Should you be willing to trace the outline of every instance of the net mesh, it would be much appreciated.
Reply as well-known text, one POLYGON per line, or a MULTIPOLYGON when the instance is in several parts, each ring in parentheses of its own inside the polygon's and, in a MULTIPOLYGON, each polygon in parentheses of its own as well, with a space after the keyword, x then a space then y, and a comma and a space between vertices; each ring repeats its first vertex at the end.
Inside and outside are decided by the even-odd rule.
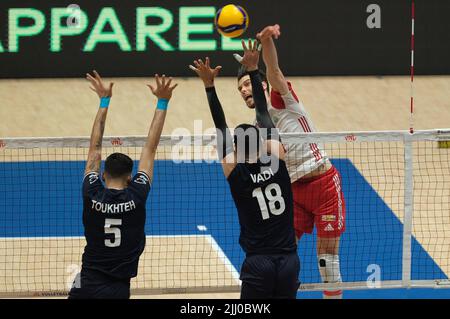
MULTIPOLYGON (((355 287, 367 287, 367 281, 374 277, 384 282, 396 282, 400 285, 405 278, 431 285, 429 281, 446 280, 449 272, 450 230, 450 178, 449 149, 439 148, 437 141, 442 133, 428 132, 414 134, 414 139, 409 142, 413 153, 411 172, 405 169, 405 143, 408 133, 378 132, 298 135, 285 137, 286 144, 319 142, 333 164, 341 174, 346 210, 346 230, 340 241, 341 272, 344 284, 353 283, 355 287), (413 177, 413 216, 405 215, 405 178, 408 173, 413 177), (405 273, 405 236, 411 236, 411 273, 405 273), (412 234, 405 233, 404 224, 406 218, 412 218, 412 234)), ((239 245, 239 223, 236 209, 220 165, 215 161, 216 153, 211 138, 207 136, 182 140, 163 136, 157 153, 152 188, 147 202, 146 247, 140 259, 138 276, 132 280, 132 293, 152 293, 202 291, 239 291, 239 268, 245 256, 239 245)), ((81 188, 88 143, 88 139, 4 139, 0 144, 0 294, 39 294, 66 293, 80 267, 85 241, 83 236, 81 188)), ((316 230, 310 235, 306 234, 300 239, 298 252, 301 262, 300 278, 303 289, 321 289, 321 278, 318 270, 316 250, 316 230)), ((144 142, 144 137, 105 138, 102 158, 114 152, 123 152, 137 162, 144 142)))
POLYGON ((425 249, 420 251, 419 246, 413 246, 413 271, 412 275, 413 279, 426 279, 447 278, 444 276, 450 274, 450 218, 450 148, 439 148, 435 141, 419 141, 414 143, 414 156, 413 160, 414 170, 414 200, 413 233, 416 239, 425 249), (426 261, 431 257, 441 269, 427 267, 426 261))

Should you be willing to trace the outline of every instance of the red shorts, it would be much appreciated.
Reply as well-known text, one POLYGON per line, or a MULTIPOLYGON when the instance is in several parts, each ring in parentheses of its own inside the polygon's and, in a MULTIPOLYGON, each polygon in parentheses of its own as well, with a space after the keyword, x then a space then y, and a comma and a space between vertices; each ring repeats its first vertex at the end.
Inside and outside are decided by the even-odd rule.
POLYGON ((312 233, 315 224, 316 225, 318 237, 323 237, 328 238, 339 237, 345 230, 345 202, 341 184, 341 176, 334 166, 325 173, 319 176, 306 179, 300 179, 292 184, 294 203, 294 222, 297 238, 300 238, 303 233, 312 233))

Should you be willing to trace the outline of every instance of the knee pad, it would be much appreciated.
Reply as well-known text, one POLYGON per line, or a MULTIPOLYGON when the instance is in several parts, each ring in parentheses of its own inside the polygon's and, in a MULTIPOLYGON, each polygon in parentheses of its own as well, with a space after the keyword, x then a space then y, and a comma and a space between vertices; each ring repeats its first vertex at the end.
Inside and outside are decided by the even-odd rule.
POLYGON ((320 274, 322 279, 323 283, 337 283, 342 282, 340 271, 339 255, 323 254, 318 256, 318 261, 320 274))

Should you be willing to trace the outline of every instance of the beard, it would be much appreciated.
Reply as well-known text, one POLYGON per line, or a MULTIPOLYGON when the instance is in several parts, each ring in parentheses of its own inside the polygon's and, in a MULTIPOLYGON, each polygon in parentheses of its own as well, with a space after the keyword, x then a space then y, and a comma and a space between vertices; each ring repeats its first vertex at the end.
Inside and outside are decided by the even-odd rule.
POLYGON ((245 100, 245 102, 248 108, 253 109, 255 108, 255 104, 253 98, 248 98, 250 99, 245 100))

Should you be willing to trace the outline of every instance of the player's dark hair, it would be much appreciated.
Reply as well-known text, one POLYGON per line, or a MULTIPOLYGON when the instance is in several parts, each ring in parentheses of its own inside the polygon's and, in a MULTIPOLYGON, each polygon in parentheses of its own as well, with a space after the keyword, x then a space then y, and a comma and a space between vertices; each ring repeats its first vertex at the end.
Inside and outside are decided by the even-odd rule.
POLYGON ((255 155, 259 154, 261 139, 259 130, 256 126, 248 124, 240 124, 235 128, 234 133, 234 144, 236 152, 237 152, 238 160, 244 155, 244 159, 247 160, 249 159, 250 155, 255 155))
MULTIPOLYGON (((238 81, 240 81, 243 76, 250 75, 245 67, 242 64, 238 71, 237 78, 238 81)), ((269 83, 267 79, 266 73, 261 69, 259 68, 258 70, 262 81, 266 82, 267 86, 267 91, 270 92, 269 87, 269 83)))
POLYGON ((130 175, 132 171, 133 167, 133 163, 132 159, 128 156, 124 154, 120 153, 113 153, 107 157, 105 163, 105 167, 104 171, 113 178, 118 178, 130 175))

